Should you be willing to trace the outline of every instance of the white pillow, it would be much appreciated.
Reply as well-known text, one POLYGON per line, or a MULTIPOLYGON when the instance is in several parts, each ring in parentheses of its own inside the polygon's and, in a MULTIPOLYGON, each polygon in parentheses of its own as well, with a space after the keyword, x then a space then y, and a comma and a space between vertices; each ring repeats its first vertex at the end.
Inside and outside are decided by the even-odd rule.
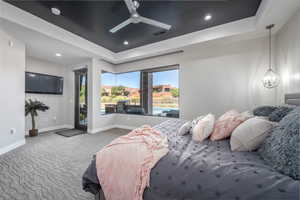
POLYGON ((233 132, 231 136, 230 142, 231 150, 234 151, 251 151, 256 150, 259 146, 264 140, 268 134, 270 129, 274 126, 274 123, 264 119, 260 117, 254 117, 247 120, 238 126, 233 132))
POLYGON ((196 118, 191 121, 189 121, 183 124, 178 131, 178 133, 176 134, 180 135, 184 135, 188 133, 192 133, 191 132, 194 126, 196 126, 197 122, 205 116, 200 116, 196 118))
POLYGON ((182 136, 183 135, 188 134, 192 127, 192 123, 193 122, 189 121, 185 123, 179 128, 179 129, 177 134, 182 136))
POLYGON ((197 124, 193 127, 192 132, 192 136, 193 140, 200 142, 204 140, 210 136, 213 131, 215 119, 215 116, 211 114, 208 114, 197 122, 197 124))
POLYGON ((193 129, 194 125, 195 127, 198 122, 200 120, 206 116, 200 115, 202 116, 199 116, 191 121, 191 125, 193 129))

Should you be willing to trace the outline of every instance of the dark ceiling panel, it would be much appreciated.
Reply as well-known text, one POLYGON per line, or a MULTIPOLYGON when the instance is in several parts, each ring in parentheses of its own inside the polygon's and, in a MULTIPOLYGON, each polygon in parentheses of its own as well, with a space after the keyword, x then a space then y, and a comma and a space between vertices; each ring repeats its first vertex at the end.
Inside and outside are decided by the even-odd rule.
POLYGON ((166 32, 159 28, 144 24, 131 24, 117 32, 113 34, 109 32, 110 29, 129 18, 129 13, 125 4, 123 1, 68 1, 64 0, 58 1, 16 1, 6 0, 11 4, 42 18, 47 21, 63 28, 88 40, 104 47, 114 52, 118 52, 137 47, 156 42, 193 32, 245 18, 254 16, 260 4, 261 0, 223 0, 219 1, 209 0, 173 1, 169 0, 161 1, 140 0, 140 7, 137 9, 140 15, 150 18, 172 25, 172 29, 166 32), (62 13, 60 16, 53 15, 50 10, 51 7, 56 7, 60 9, 62 13), (210 21, 206 21, 202 18, 209 12, 213 17, 210 21), (123 45, 123 40, 128 40, 130 44, 127 46, 123 45))

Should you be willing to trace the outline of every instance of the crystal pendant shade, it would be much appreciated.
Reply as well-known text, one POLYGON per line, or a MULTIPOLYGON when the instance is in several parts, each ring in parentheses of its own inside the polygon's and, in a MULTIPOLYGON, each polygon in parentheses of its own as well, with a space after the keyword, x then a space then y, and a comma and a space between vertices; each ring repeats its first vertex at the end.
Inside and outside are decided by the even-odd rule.
POLYGON ((265 74, 263 79, 263 83, 264 87, 269 88, 269 89, 274 88, 278 86, 280 82, 280 78, 278 74, 277 74, 271 69, 269 69, 265 74))
POLYGON ((269 30, 269 68, 267 72, 265 74, 263 78, 263 84, 265 88, 270 88, 268 89, 274 88, 278 86, 280 82, 280 78, 279 75, 274 72, 271 67, 272 55, 271 57, 272 49, 271 47, 272 43, 272 38, 271 30, 274 26, 274 24, 272 24, 268 26, 265 28, 269 30))

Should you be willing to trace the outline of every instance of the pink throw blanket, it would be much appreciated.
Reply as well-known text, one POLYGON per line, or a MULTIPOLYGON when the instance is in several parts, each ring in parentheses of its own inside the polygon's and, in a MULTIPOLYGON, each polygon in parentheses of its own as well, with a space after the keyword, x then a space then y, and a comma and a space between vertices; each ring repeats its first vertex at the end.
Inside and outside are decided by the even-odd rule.
POLYGON ((150 180, 150 174, 151 170, 162 157, 168 153, 168 147, 167 138, 160 133, 149 126, 144 126, 134 130, 127 135, 118 138, 114 140, 100 151, 97 153, 96 160, 97 175, 106 199, 107 200, 142 200, 144 189, 149 186, 150 180))

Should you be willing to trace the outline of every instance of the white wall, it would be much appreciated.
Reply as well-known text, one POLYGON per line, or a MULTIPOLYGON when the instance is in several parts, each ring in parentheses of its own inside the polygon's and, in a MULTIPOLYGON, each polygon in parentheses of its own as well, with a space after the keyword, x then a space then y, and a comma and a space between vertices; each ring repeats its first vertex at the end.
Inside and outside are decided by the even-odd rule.
MULTIPOLYGON (((116 67, 117 72, 133 71, 143 69, 176 64, 180 64, 180 75, 179 79, 180 91, 180 117, 184 119, 191 119, 197 116, 210 112, 219 115, 230 109, 235 108, 241 111, 249 110, 258 105, 271 104, 275 104, 275 91, 263 88, 261 80, 267 68, 267 38, 263 38, 244 40, 229 40, 209 42, 201 45, 195 45, 184 49, 184 53, 123 64, 116 67)), ((119 124, 124 122, 115 122, 119 124)))
MULTIPOLYGON (((37 125, 41 132, 42 131, 51 130, 61 128, 69 128, 74 127, 74 113, 75 91, 74 82, 75 84, 74 75, 74 70, 85 68, 88 68, 88 132, 97 132, 101 130, 105 127, 112 127, 114 116, 102 116, 100 112, 100 105, 101 71, 103 70, 113 72, 112 65, 106 62, 96 59, 90 59, 86 62, 70 66, 64 66, 30 57, 28 57, 26 61, 26 71, 41 73, 64 77, 64 90, 63 95, 31 94, 26 94, 26 99, 31 98, 40 100, 50 107, 49 111, 39 113, 39 117, 37 119, 37 125)), ((26 119, 27 130, 31 128, 30 116, 26 119)))
MULTIPOLYGON (((65 109, 68 100, 69 90, 73 87, 68 85, 68 82, 66 74, 68 69, 64 66, 54 63, 34 58, 30 57, 26 57, 26 71, 64 77, 64 90, 63 95, 41 94, 26 94, 26 99, 36 99, 46 104, 50 109, 45 112, 39 112, 39 116, 36 118, 36 122, 37 127, 40 131, 44 131, 62 128, 69 127, 73 126, 68 119, 68 113, 65 109)), ((26 120, 26 130, 31 129, 31 117, 27 115, 26 120)))
POLYGON ((24 76, 25 70, 25 45, 11 37, 1 28, 1 20, 0 23, 0 92, 1 90, 0 99, 1 110, 0 121, 0 154, 4 153, 16 147, 25 143, 24 134, 25 136, 25 119, 24 115, 25 97, 25 92, 24 94, 25 86, 25 80, 24 76), (9 41, 11 41, 12 46, 9 46, 9 41), (11 133, 11 129, 16 130, 11 133))
MULTIPOLYGON (((113 72, 112 64, 96 59, 91 59, 86 62, 70 66, 64 66, 30 57, 26 58, 26 71, 41 73, 64 77, 64 91, 63 95, 28 94, 26 94, 26 99, 31 98, 40 100, 50 107, 49 111, 39 113, 39 117, 37 119, 37 125, 40 131, 44 131, 62 128, 70 128, 74 127, 74 105, 75 99, 74 74, 74 70, 85 68, 88 68, 88 132, 93 133, 103 130, 110 127, 114 124, 114 115, 106 116, 101 115, 100 111, 101 71, 103 70, 113 72)), ((30 116, 26 120, 27 130, 31 128, 30 116)))
POLYGON ((101 60, 92 58, 85 63, 80 64, 68 67, 67 71, 67 75, 69 81, 68 85, 72 85, 73 89, 69 92, 66 108, 68 109, 67 114, 68 112, 68 120, 74 124, 74 96, 75 98, 74 89, 74 74, 73 70, 80 69, 86 67, 88 68, 88 133, 94 133, 113 127, 114 121, 114 115, 107 115, 103 116, 100 111, 101 100, 100 96, 101 86, 101 74, 102 70, 105 71, 114 72, 113 67, 111 64, 101 60))
POLYGON ((183 118, 188 119, 210 112, 220 115, 230 109, 237 109, 240 111, 250 110, 259 105, 275 103, 275 91, 263 88, 261 80, 266 70, 267 63, 266 38, 261 38, 252 40, 234 42, 230 44, 213 46, 210 48, 200 48, 194 50, 200 55, 194 55, 190 54, 181 64, 180 88, 182 92, 180 100, 182 115, 183 118))
MULTIPOLYGON (((114 66, 104 61, 96 59, 91 59, 85 63, 80 64, 68 67, 67 70, 67 79, 69 83, 66 84, 72 85, 74 82, 74 74, 73 70, 80 69, 86 67, 88 68, 88 133, 96 133, 107 129, 116 127, 123 128, 135 128, 145 124, 154 125, 162 122, 168 118, 157 117, 147 116, 129 115, 123 114, 116 114, 102 115, 100 111, 101 100, 100 96, 101 86, 101 72, 103 71, 114 72, 114 66)), ((69 93, 67 97, 68 98, 66 107, 68 111, 66 112, 69 117, 72 124, 74 124, 74 88, 74 84, 73 87, 72 92, 69 93)))
POLYGON ((278 103, 284 103, 284 94, 289 93, 293 93, 300 92, 300 9, 278 33, 276 39, 276 53, 277 59, 276 66, 281 77, 281 83, 278 89, 277 97, 278 99, 278 103))
POLYGON ((104 61, 96 59, 92 59, 92 65, 89 66, 88 71, 89 69, 89 94, 93 93, 93 96, 90 95, 88 98, 89 100, 89 117, 88 121, 89 123, 88 128, 90 133, 94 133, 102 130, 106 127, 112 127, 115 122, 115 118, 114 115, 111 115, 103 116, 100 111, 101 99, 101 75, 102 71, 114 72, 113 65, 104 61), (91 97, 93 100, 92 104, 91 101, 91 97), (93 85, 91 85, 91 82, 93 82, 93 85))

